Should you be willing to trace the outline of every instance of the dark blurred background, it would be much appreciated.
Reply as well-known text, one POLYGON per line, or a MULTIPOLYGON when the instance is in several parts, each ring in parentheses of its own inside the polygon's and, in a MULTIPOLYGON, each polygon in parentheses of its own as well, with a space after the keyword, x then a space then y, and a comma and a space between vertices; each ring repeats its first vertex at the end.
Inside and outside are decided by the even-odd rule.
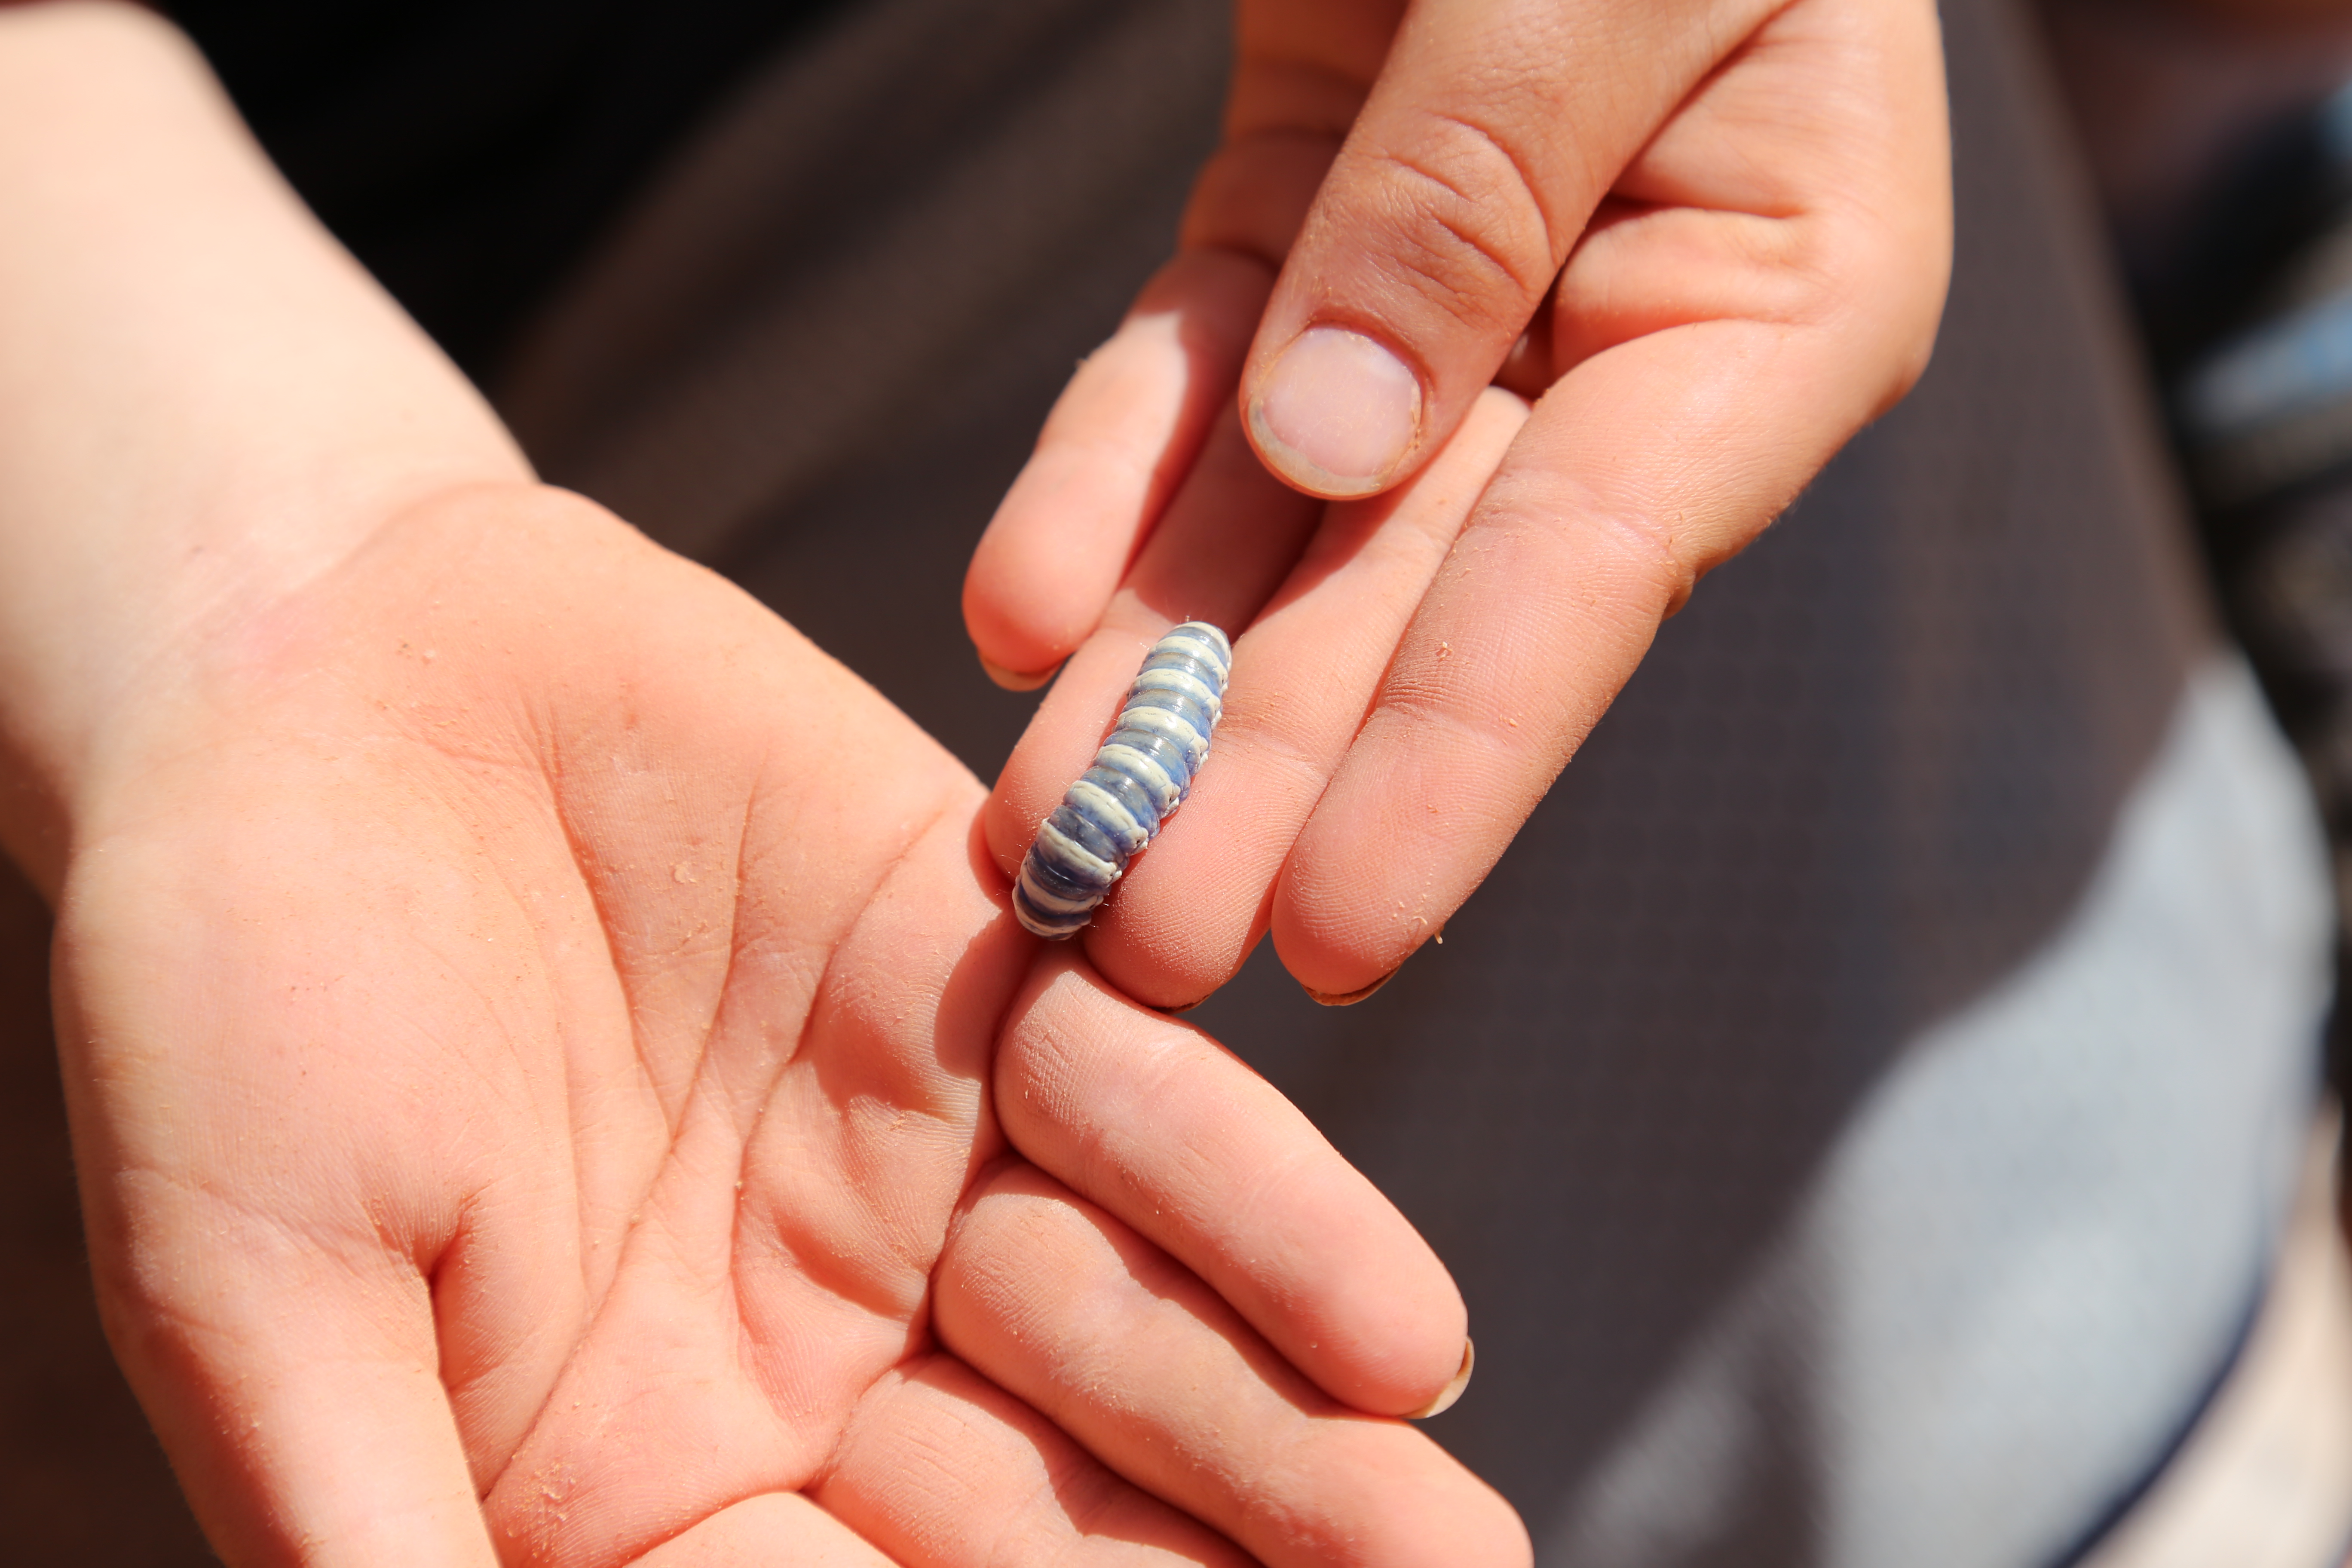
POLYGON ((49 1020, 47 953, 49 921, 40 899, 13 868, 0 861, 0 1558, 12 1563, 154 1568, 214 1561, 180 1497, 163 1457, 110 1354, 92 1300, 49 1020))

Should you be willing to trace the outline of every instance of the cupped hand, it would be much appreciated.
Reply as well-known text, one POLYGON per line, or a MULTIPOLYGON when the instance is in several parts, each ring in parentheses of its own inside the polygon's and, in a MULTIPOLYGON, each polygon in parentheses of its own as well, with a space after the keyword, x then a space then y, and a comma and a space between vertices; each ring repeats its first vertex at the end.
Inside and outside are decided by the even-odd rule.
POLYGON ((1147 1003, 1191 1004, 1227 979, 1268 927, 1289 970, 1322 1000, 1352 1000, 1381 983, 1471 894, 1699 577, 1751 541, 1857 428, 1898 400, 1926 365, 1949 268, 1948 159, 1936 16, 1929 0, 1244 0, 1224 143, 1197 184, 1178 255, 1146 289, 1118 334, 1078 370, 975 555, 965 589, 966 621, 983 661, 1009 685, 1058 679, 1000 782, 986 820, 990 851, 1008 868, 1096 744, 1142 648, 1173 620, 1204 617, 1241 633, 1216 751, 1184 810, 1131 871, 1083 940, 1105 976, 1147 1003))
POLYGON ((1463 1346, 1460 1299, 1420 1239, 1269 1088, 1194 1030, 1127 1003, 1075 955, 1021 933, 977 836, 981 786, 877 696, 745 596, 572 498, 520 484, 479 486, 413 506, 325 576, 227 623, 109 736, 75 795, 57 958, 62 1042, 100 1301, 110 1334, 215 1543, 233 1564, 1229 1563, 1525 1562, 1525 1534, 1501 1500, 1400 1420, 1454 1375, 1463 1346))

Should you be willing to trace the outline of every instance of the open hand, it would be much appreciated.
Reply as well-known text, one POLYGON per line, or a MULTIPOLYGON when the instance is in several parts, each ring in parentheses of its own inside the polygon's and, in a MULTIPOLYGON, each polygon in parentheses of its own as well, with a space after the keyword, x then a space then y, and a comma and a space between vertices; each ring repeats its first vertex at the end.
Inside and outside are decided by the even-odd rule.
POLYGON ((335 570, 194 651, 78 795, 57 960, 68 1082, 101 1303, 110 1331, 215 1543, 234 1564, 867 1563, 1509 1563, 1528 1550, 1507 1506, 1394 1415, 1428 1402, 1457 1370, 1462 1303, 1419 1237, 1271 1089, 1196 1032, 1130 1004, 1016 928, 976 834, 981 786, 877 696, 740 593, 571 497, 519 484, 470 487, 411 507, 335 570))

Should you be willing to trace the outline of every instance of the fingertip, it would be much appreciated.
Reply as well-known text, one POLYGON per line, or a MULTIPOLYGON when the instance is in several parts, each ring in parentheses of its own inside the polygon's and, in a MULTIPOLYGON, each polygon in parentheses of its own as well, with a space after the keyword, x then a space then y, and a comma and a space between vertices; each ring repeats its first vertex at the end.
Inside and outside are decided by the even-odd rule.
POLYGON ((1496 1568, 1532 1568, 1535 1559, 1532 1539, 1522 1518, 1500 1492, 1465 1469, 1463 1473, 1476 1494, 1464 1497, 1461 1550, 1451 1561, 1495 1564, 1496 1568))
POLYGON ((1347 1007, 1367 1000, 1385 986, 1398 971, 1392 970, 1366 984, 1347 992, 1326 992, 1302 982, 1301 988, 1312 1001, 1325 1007, 1347 1007))
MULTIPOLYGON (((1439 928, 1439 923, 1391 892, 1383 869, 1404 869, 1412 854, 1412 846, 1383 845, 1383 859, 1349 879, 1339 899, 1318 879, 1295 862, 1276 891, 1270 912, 1269 933, 1285 969, 1315 1003, 1327 1007, 1348 1007, 1368 1001, 1383 989, 1439 928)), ((1307 835, 1324 836, 1311 820, 1301 847, 1311 850, 1307 835)))
POLYGON ((1296 905, 1277 906, 1269 928, 1276 952, 1286 970, 1317 1005, 1328 1007, 1359 1006, 1377 996, 1424 945, 1429 932, 1414 930, 1365 931, 1360 921, 1310 922, 1297 912, 1296 905))
POLYGON ((993 662, 982 652, 979 657, 979 662, 989 679, 1002 689, 1020 693, 1037 689, 1047 684, 1060 668, 1061 660, 1036 672, 1026 673, 1006 668, 993 662))
MULTIPOLYGON (((1279 853, 1251 855, 1253 847, 1217 831, 1215 820, 1204 814, 1177 844, 1168 844, 1184 826, 1181 811, 1158 843, 1138 859, 1083 934, 1087 956, 1104 978, 1131 999, 1160 1012, 1178 1013, 1196 1007, 1237 973, 1265 931, 1267 890, 1252 896, 1252 888, 1265 885, 1258 865, 1279 863, 1279 853)), ((1200 804, 1198 794, 1182 810, 1191 812, 1200 804)))
POLYGON ((1103 476, 1076 471, 1071 454, 1041 447, 1008 490, 968 564, 961 597, 966 632, 992 681, 1022 691, 1041 685, 1090 631, 1113 590, 1128 552, 1124 540, 1089 538, 1099 528, 1117 529, 1103 514, 1118 508, 1117 499, 1092 495, 1103 476))
POLYGON ((1192 249, 1174 258, 1148 283, 1115 334, 1080 364, 1046 420, 1034 453, 1010 488, 973 553, 963 589, 966 628, 992 678, 1013 689, 1034 689, 1094 632, 1129 564, 1195 463, 1207 433, 1235 384, 1243 355, 1273 279, 1262 263, 1226 252, 1192 249))
POLYGON ((1311 325, 1285 346, 1251 385, 1244 401, 1244 421, 1252 445, 1270 470, 1296 489, 1327 500, 1360 499, 1388 489, 1406 474, 1422 456, 1425 399, 1421 378, 1400 354, 1367 333, 1332 324, 1311 325))
POLYGON ((1547 758, 1530 762, 1508 721, 1497 726, 1507 740, 1476 732, 1476 723, 1446 725, 1426 717, 1443 683, 1482 685, 1486 662, 1475 628, 1455 625, 1448 641, 1417 629, 1391 665, 1390 689, 1366 722, 1298 837, 1269 911, 1269 931, 1286 971, 1320 1003, 1344 1006, 1367 999, 1442 933, 1493 867, 1556 768, 1546 768, 1539 782, 1529 776, 1547 758), (1396 700, 1398 686, 1410 686, 1410 701, 1396 700))
POLYGON ((1405 1413, 1408 1420, 1426 1420, 1443 1414, 1457 1404, 1469 1386, 1475 1369, 1475 1342, 1465 1337, 1459 1369, 1455 1374, 1435 1396, 1421 1408, 1405 1413))

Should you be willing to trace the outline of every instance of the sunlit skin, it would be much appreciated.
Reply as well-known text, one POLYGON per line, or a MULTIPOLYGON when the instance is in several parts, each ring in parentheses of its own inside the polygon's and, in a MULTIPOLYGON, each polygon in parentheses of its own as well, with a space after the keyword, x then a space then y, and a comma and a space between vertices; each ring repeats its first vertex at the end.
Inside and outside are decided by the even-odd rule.
POLYGON ((1699 577, 1751 541, 1857 428, 1897 401, 1927 364, 1949 271, 1948 152, 1937 21, 1927 0, 1557 4, 1557 0, 1244 0, 1225 142, 1196 186, 1178 254, 1146 288, 1120 331, 1078 370, 973 559, 965 590, 966 622, 983 661, 1010 679, 1061 671, 991 801, 989 850, 1007 868, 1098 738, 1138 649, 1177 618, 1207 617, 1241 635, 1215 766, 1081 940, 1103 973, 1140 1000, 1177 1007, 1213 991, 1268 930, 1292 974, 1324 998, 1361 995, 1435 934, 1476 886, 1699 577), (1337 326, 1385 345, 1418 386, 1418 432, 1397 464, 1351 500, 1265 439, 1264 400, 1286 351, 1314 328, 1337 326))
POLYGON ((1455 1376, 1466 1327, 1460 1296, 1420 1237, 1287 1104, 1211 1040, 1108 988, 1077 953, 1021 933, 979 833, 983 787, 877 695, 746 595, 580 499, 541 487, 472 389, 292 201, 175 34, 130 6, 70 3, 0 11, 0 837, 57 903, 58 1026, 99 1298, 110 1336, 213 1542, 234 1564, 1363 1563, 1525 1563, 1528 1538, 1507 1506, 1403 1420, 1455 1376))
POLYGON ((1102 1469, 1135 1475, 1266 1563, 1325 1563, 1346 1538, 1366 1562, 1441 1564, 1465 1527, 1515 1551, 1509 1510, 1409 1426, 1359 1418, 1322 1389, 1394 1413, 1425 1403, 1455 1370, 1464 1326, 1458 1296, 1416 1236, 1280 1099, 1196 1034, 1102 989, 1080 961, 1030 980, 1042 947, 1015 926, 974 833, 981 786, 870 691, 737 592, 570 498, 522 487, 461 490, 389 521, 347 563, 202 650, 191 689, 79 810, 59 945, 68 1075, 103 1303, 125 1363, 232 1562, 481 1561, 625 1563, 682 1532, 724 1538, 751 1507, 767 1540, 871 1541, 905 1563, 983 1562, 1002 1532, 1154 1542, 1170 1560, 1240 1561, 1213 1532, 1102 1469), (1121 1215, 1199 1267, 1172 1263, 1121 1215), (1077 1184, 1084 1205, 1022 1151, 1077 1184))

